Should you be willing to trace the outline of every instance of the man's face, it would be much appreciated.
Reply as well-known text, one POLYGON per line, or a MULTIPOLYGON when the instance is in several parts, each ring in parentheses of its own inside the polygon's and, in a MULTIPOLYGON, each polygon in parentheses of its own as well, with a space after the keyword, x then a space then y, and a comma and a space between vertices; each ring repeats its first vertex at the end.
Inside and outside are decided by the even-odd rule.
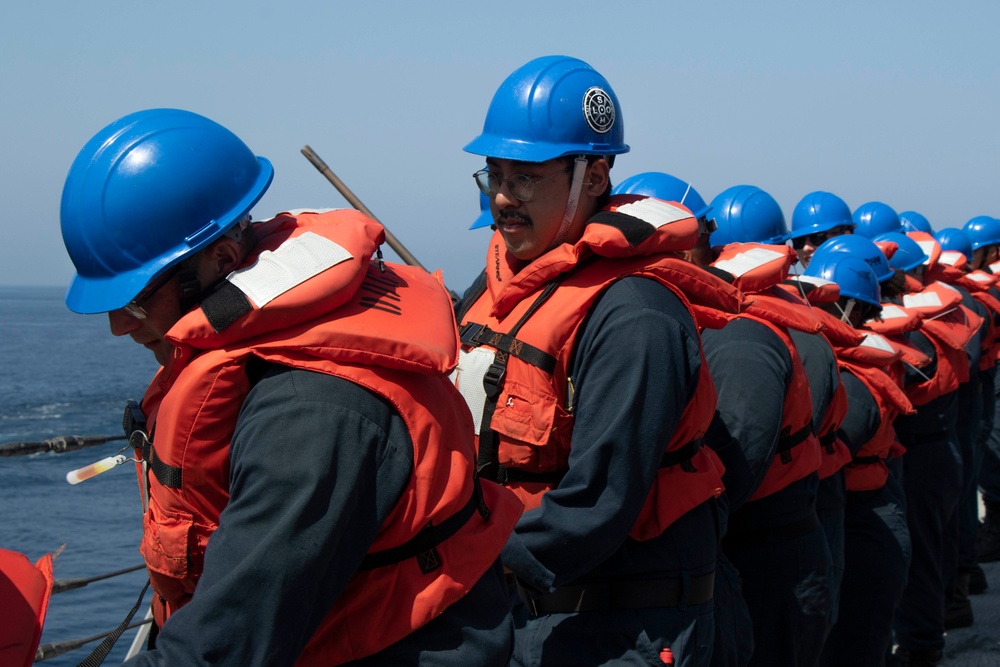
POLYGON ((820 245, 825 241, 836 236, 852 233, 852 228, 848 226, 840 226, 823 232, 819 232, 799 237, 792 239, 792 244, 803 267, 807 267, 816 249, 820 245))
POLYGON ((223 236, 198 252, 191 262, 187 263, 188 271, 167 273, 160 279, 152 281, 128 306, 108 313, 111 331, 114 336, 129 335, 137 343, 152 351, 158 362, 163 366, 172 357, 174 346, 164 338, 168 332, 184 314, 181 305, 181 282, 179 276, 184 275, 186 280, 197 280, 203 290, 236 269, 242 261, 243 251, 239 242, 227 236, 223 236), (133 304, 139 306, 145 317, 140 318, 129 312, 133 304))
POLYGON ((152 351, 158 363, 163 365, 172 357, 174 346, 165 340, 165 335, 181 317, 179 277, 175 274, 158 288, 141 292, 132 302, 139 304, 147 316, 143 319, 139 319, 122 308, 108 313, 111 332, 116 336, 130 335, 134 341, 152 351))
POLYGON ((704 268, 712 264, 715 258, 714 253, 710 244, 710 233, 700 233, 695 246, 689 250, 683 251, 682 254, 687 261, 699 267, 704 268))
POLYGON ((996 245, 989 245, 986 250, 986 256, 985 260, 984 265, 987 266, 997 261, 998 256, 1000 256, 1000 246, 996 245))
MULTIPOLYGON (((535 259, 551 249, 561 227, 568 199, 572 170, 572 162, 565 159, 555 159, 540 163, 515 162, 510 160, 490 158, 486 160, 487 169, 500 178, 500 188, 491 199, 490 206, 497 228, 504 240, 507 250, 518 259, 527 262, 535 259), (546 179, 535 184, 533 195, 529 201, 521 201, 511 193, 510 185, 506 180, 521 173, 534 181, 546 179), (558 173, 568 166, 569 170, 564 173, 558 173)), ((581 225, 574 224, 566 241, 573 242, 579 238, 581 225)), ((575 218, 575 224, 583 214, 590 215, 582 196, 575 218)))

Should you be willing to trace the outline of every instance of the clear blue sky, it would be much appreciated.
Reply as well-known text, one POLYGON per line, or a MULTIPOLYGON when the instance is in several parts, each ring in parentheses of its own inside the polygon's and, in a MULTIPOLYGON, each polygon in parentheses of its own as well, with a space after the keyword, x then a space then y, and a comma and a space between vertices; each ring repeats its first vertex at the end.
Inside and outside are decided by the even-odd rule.
POLYGON ((733 184, 753 183, 775 195, 789 219, 796 202, 810 190, 825 189, 842 196, 852 209, 872 199, 927 215, 935 229, 961 225, 976 214, 1000 215, 997 178, 1000 173, 1000 4, 987 2, 564 2, 201 2, 8 2, 0 26, 0 191, 5 239, 0 245, 0 285, 66 285, 73 273, 59 233, 59 203, 63 180, 76 153, 96 131, 122 115, 147 107, 178 107, 201 113, 228 127, 276 166, 275 182, 253 213, 258 219, 291 208, 348 206, 298 150, 308 143, 428 268, 441 268, 450 287, 463 290, 480 268, 489 230, 466 231, 480 210, 471 174, 482 162, 461 148, 479 132, 492 92, 511 71, 533 57, 560 53, 584 58, 609 79, 621 102, 629 153, 619 159, 611 175, 616 182, 641 171, 660 170, 690 180, 707 200, 733 184))

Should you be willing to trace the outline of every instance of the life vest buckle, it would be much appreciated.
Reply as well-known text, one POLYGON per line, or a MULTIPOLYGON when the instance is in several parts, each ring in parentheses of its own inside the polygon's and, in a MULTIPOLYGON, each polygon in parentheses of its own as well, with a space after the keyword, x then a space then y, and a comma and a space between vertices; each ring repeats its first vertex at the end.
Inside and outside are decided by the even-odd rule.
POLYGON ((501 356, 498 352, 497 359, 487 370, 483 377, 483 384, 486 396, 495 403, 501 391, 506 373, 506 355, 501 356))
POLYGON ((470 347, 479 347, 481 337, 488 328, 487 325, 479 324, 473 322, 469 322, 462 326, 460 332, 460 340, 462 345, 470 347))

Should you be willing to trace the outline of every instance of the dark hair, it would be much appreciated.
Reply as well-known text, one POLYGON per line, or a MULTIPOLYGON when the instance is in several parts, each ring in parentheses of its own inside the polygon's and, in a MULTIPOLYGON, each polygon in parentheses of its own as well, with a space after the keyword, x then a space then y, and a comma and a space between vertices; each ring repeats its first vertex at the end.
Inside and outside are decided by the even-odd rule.
POLYGON ((894 299, 907 292, 906 283, 906 277, 905 272, 897 268, 894 272, 893 276, 880 284, 881 295, 884 300, 894 299))

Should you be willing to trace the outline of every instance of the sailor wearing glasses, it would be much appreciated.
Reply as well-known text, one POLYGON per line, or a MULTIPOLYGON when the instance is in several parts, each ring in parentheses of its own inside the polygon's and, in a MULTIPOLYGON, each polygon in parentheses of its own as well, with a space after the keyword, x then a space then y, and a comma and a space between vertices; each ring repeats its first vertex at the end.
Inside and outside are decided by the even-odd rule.
POLYGON ((77 313, 108 313, 112 332, 149 348, 162 365, 140 404, 131 401, 125 424, 137 453, 143 512, 142 552, 153 588, 154 641, 129 665, 505 665, 511 648, 510 612, 498 556, 522 508, 513 493, 475 477, 473 428, 466 407, 447 376, 457 357, 452 302, 438 280, 418 269, 370 260, 385 236, 378 223, 354 211, 284 213, 251 226, 249 212, 272 182, 272 167, 223 126, 187 110, 155 109, 124 116, 98 133, 78 154, 64 186, 61 217, 64 242, 77 270, 65 301, 77 313))
POLYGON ((713 591, 718 535, 716 499, 722 492, 720 459, 701 442, 715 409, 715 392, 701 351, 695 308, 735 312, 741 297, 736 289, 678 258, 675 252, 694 246, 700 223, 682 205, 640 196, 611 197, 610 171, 616 155, 626 153, 620 104, 607 80, 585 62, 561 55, 532 60, 504 80, 490 103, 483 130, 464 150, 485 157, 486 167, 473 176, 488 199, 496 230, 487 248, 485 269, 459 306, 462 352, 455 382, 469 403, 477 426, 479 475, 512 488, 527 507, 501 555, 515 596, 515 664, 651 664, 661 659, 687 665, 709 665, 713 635, 713 591))

